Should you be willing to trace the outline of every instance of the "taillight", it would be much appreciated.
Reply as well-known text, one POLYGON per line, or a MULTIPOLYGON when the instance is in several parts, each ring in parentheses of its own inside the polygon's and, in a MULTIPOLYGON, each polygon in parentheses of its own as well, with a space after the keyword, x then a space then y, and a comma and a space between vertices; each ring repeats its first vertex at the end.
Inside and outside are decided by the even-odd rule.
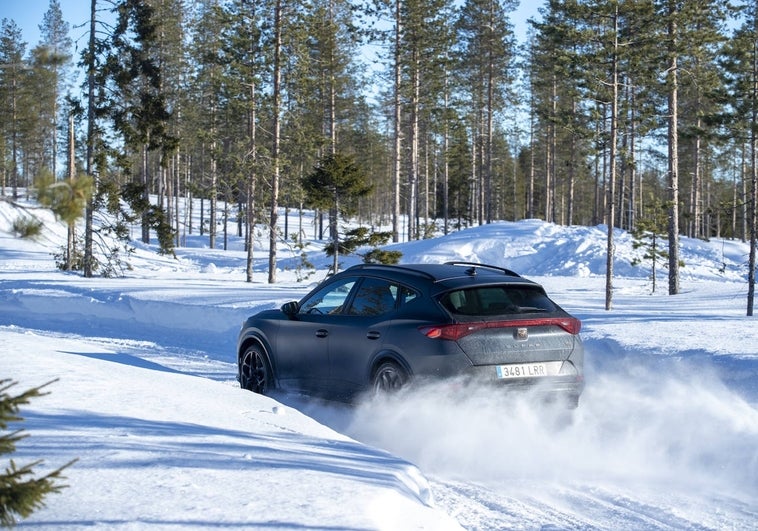
POLYGON ((562 320, 560 324, 556 324, 568 332, 573 335, 579 334, 581 327, 581 321, 577 318, 570 317, 562 320))
POLYGON ((421 327, 419 330, 428 337, 434 339, 440 339, 456 341, 465 336, 485 328, 487 323, 480 322, 474 323, 465 323, 447 324, 421 327))
POLYGON ((541 318, 522 320, 507 320, 448 324, 425 326, 419 328, 419 331, 428 337, 434 339, 440 339, 456 341, 468 335, 483 329, 496 328, 530 327, 541 326, 558 326, 574 336, 581 331, 581 321, 573 317, 556 317, 554 318, 541 318))

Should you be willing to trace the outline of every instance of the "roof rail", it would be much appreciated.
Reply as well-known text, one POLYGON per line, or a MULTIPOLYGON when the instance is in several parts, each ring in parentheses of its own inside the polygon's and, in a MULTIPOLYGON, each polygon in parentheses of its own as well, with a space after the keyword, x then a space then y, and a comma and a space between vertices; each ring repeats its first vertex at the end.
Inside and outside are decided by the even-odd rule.
POLYGON ((401 270, 406 273, 426 278, 432 280, 436 279, 432 274, 410 267, 406 267, 401 264, 390 264, 365 263, 361 263, 349 267, 348 270, 355 270, 359 269, 364 270, 376 269, 379 270, 385 270, 389 269, 394 270, 401 270))
POLYGON ((461 261, 449 261, 444 263, 447 265, 460 266, 467 266, 470 268, 466 273, 473 276, 476 275, 476 269, 479 268, 491 270, 500 272, 508 276, 521 277, 519 274, 511 270, 497 266, 485 264, 471 262, 461 261))

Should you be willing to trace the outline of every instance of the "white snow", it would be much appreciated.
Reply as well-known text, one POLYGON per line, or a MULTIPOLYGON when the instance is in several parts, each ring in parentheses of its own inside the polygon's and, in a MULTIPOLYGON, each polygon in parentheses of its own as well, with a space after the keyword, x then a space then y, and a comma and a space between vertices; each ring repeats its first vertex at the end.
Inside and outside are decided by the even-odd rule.
MULTIPOLYGON (((67 488, 46 498, 46 507, 19 523, 18 528, 67 529, 170 529, 232 527, 255 529, 754 529, 758 520, 758 321, 746 315, 748 245, 740 241, 682 239, 681 295, 667 296, 666 270, 659 272, 657 293, 651 294, 650 269, 630 263, 635 254, 629 234, 617 230, 613 309, 605 311, 605 227, 564 227, 533 220, 483 226, 432 239, 389 246, 403 251, 403 262, 461 260, 501 264, 542 283, 557 302, 582 320, 587 356, 587 386, 578 410, 572 413, 541 405, 527 394, 512 396, 443 384, 416 389, 393 399, 350 407, 283 395, 264 397, 240 390, 235 378, 234 350, 238 328, 246 315, 299 298, 325 276, 329 263, 316 240, 307 247, 315 274, 299 268, 298 254, 281 245, 277 285, 266 284, 266 242, 255 248, 255 282, 245 283, 245 253, 237 236, 229 236, 229 250, 207 249, 207 238, 191 234, 176 259, 156 254, 154 246, 138 244, 123 278, 86 278, 56 270, 52 256, 64 241, 66 228, 26 201, 27 213, 47 220, 49 227, 37 241, 18 240, 9 231, 20 211, 0 199, 0 378, 14 379, 17 392, 52 381, 46 394, 21 410, 25 421, 12 426, 29 432, 12 458, 19 464, 44 459, 36 469, 40 474, 79 458, 65 473, 67 488)), ((304 219, 304 231, 314 233, 310 218, 304 219)), ((359 259, 344 258, 345 267, 359 259)))

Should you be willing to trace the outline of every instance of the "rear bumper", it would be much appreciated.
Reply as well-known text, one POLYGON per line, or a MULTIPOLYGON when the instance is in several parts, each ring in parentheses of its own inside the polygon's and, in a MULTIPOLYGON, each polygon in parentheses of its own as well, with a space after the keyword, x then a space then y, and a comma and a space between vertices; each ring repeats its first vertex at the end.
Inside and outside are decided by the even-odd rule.
POLYGON ((500 388, 509 391, 521 391, 532 394, 541 401, 550 403, 554 402, 559 403, 564 403, 569 407, 574 408, 578 406, 579 399, 584 389, 584 380, 580 377, 572 376, 570 377, 562 377, 531 379, 525 379, 517 381, 508 381, 504 382, 496 381, 492 383, 500 388))
POLYGON ((514 393, 523 393, 545 402, 560 402, 565 403, 571 407, 576 407, 585 386, 584 378, 580 373, 573 374, 533 378, 513 378, 503 379, 494 377, 492 365, 485 367, 472 367, 469 374, 473 383, 492 388, 495 392, 514 393))

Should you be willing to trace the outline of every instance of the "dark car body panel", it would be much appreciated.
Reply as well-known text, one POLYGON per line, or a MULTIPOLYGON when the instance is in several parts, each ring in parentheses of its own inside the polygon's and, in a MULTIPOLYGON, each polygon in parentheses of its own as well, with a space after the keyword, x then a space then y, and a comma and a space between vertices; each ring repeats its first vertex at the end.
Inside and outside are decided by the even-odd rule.
POLYGON ((251 317, 243 324, 238 340, 238 362, 251 341, 261 345, 269 358, 276 388, 341 400, 351 400, 371 387, 373 372, 380 363, 391 359, 413 380, 465 377, 508 388, 532 387, 536 384, 577 399, 583 388, 583 348, 578 333, 578 321, 549 299, 541 286, 508 270, 477 264, 413 264, 397 266, 357 266, 330 277, 290 308, 298 311, 290 316, 281 310, 268 310, 251 317), (454 336, 441 338, 436 327, 450 327, 454 336))
POLYGON ((466 337, 460 340, 461 347, 467 352, 474 365, 486 365, 508 363, 519 363, 556 360, 567 360, 573 352, 575 347, 575 340, 556 326, 541 326, 527 327, 526 339, 517 339, 517 326, 512 327, 487 329, 480 332, 466 337))

